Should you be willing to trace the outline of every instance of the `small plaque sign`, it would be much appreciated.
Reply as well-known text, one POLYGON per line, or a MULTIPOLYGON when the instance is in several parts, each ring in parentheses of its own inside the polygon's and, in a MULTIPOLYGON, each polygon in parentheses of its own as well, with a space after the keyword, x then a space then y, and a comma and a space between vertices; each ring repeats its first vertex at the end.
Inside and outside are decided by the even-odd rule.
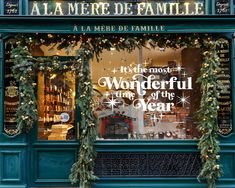
POLYGON ((19 0, 4 0, 4 15, 19 15, 19 9, 20 11, 19 4, 19 0))
POLYGON ((225 15, 230 14, 230 0, 215 0, 215 13, 221 15, 225 15))
POLYGON ((230 64, 230 50, 229 43, 228 41, 224 39, 220 39, 219 44, 220 44, 218 50, 218 55, 220 59, 220 68, 221 70, 219 76, 218 83, 224 86, 226 90, 226 91, 221 93, 218 99, 219 103, 218 120, 219 132, 220 134, 225 136, 230 134, 231 133, 233 129, 232 124, 232 110, 231 89, 231 83, 230 78, 231 74, 230 72, 231 68, 230 64))

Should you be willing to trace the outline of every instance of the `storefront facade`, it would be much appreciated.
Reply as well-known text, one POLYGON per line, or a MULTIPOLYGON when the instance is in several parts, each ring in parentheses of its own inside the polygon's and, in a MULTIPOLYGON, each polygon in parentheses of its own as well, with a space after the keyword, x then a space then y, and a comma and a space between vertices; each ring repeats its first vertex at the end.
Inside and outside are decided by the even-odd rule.
POLYGON ((106 37, 123 36, 125 42, 125 49, 110 48, 101 53, 99 62, 94 58, 90 64, 92 86, 95 90, 95 112, 98 119, 98 134, 95 146, 97 153, 94 172, 100 178, 92 183, 92 187, 102 188, 109 187, 152 187, 207 187, 205 182, 198 182, 197 177, 200 172, 201 166, 200 152, 197 145, 200 135, 196 129, 197 123, 194 116, 200 104, 201 92, 197 82, 202 62, 202 49, 196 45, 198 41, 203 41, 208 36, 211 40, 216 38, 219 42, 217 50, 223 72, 218 79, 228 90, 219 101, 220 109, 218 114, 219 136, 221 151, 221 162, 224 174, 217 182, 217 187, 235 187, 235 139, 233 125, 234 117, 234 46, 235 20, 234 15, 235 1, 224 0, 160 1, 159 4, 152 2, 148 3, 132 1, 124 3, 116 1, 101 4, 70 1, 63 1, 59 3, 52 2, 19 0, 0 0, 0 73, 0 115, 2 119, 0 125, 0 188, 59 187, 75 187, 79 185, 71 185, 69 178, 70 170, 77 157, 79 149, 79 141, 82 131, 79 124, 83 115, 76 104, 78 94, 75 76, 68 71, 57 74, 46 75, 39 71, 35 77, 38 106, 38 119, 29 133, 23 133, 19 134, 15 117, 19 102, 18 82, 13 78, 11 70, 12 65, 11 44, 10 40, 19 34, 23 34, 26 39, 31 41, 31 35, 43 42, 31 49, 33 57, 58 57, 60 63, 69 59, 75 55, 77 49, 62 48, 58 49, 61 43, 74 37, 74 41, 81 36, 106 37), (152 48, 150 39, 146 44, 148 48, 142 47, 127 51, 127 36, 136 36, 137 43, 142 41, 141 37, 148 35, 158 37, 169 36, 169 46, 173 46, 172 41, 185 40, 174 47, 162 48, 160 43, 152 48), (143 85, 138 90, 138 84, 133 82, 133 88, 130 81, 137 74, 138 83, 144 82, 149 76, 154 75, 155 86, 143 85), (125 81, 121 87, 115 84, 109 87, 109 81, 121 77, 125 81), (111 106, 108 99, 112 99, 115 92, 117 105, 111 106), (143 110, 139 110, 134 101, 142 105, 143 110), (166 93, 159 98, 157 90, 166 93), (151 96, 156 107, 142 101, 152 102, 151 96), (187 43, 187 47, 182 48, 182 42, 187 43), (148 92, 142 96, 143 88, 148 92), (178 79, 173 85, 170 80, 178 79), (135 108, 129 104, 133 103, 135 108))

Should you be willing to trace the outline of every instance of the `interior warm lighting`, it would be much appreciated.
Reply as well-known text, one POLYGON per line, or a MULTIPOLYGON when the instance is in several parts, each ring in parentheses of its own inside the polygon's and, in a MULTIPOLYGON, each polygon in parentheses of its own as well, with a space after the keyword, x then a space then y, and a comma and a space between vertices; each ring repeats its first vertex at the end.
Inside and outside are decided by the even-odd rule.
POLYGON ((54 79, 56 76, 56 74, 53 74, 50 78, 50 79, 54 79))
POLYGON ((165 48, 159 48, 159 51, 164 52, 165 50, 165 48))
POLYGON ((181 71, 182 67, 181 69, 181 66, 178 66, 177 69, 179 71, 181 71))
POLYGON ((70 140, 74 139, 75 131, 74 127, 75 121, 75 79, 73 74, 69 72, 65 72, 61 74, 50 74, 49 77, 42 74, 38 75, 38 91, 38 116, 44 120, 39 122, 38 123, 38 136, 39 140, 70 140))

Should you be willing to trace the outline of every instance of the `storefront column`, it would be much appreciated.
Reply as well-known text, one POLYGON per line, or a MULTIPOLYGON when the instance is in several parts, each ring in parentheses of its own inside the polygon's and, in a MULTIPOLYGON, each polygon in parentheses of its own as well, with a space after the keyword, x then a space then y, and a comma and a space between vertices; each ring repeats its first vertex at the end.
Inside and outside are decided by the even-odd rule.
MULTIPOLYGON (((3 73, 4 57, 4 50, 3 35, 4 34, 0 33, 0 74, 1 72, 0 79, 0 98, 3 99, 3 75, 5 75, 1 73, 3 73)), ((0 100, 0 113, 3 114, 3 100, 0 100)), ((0 135, 2 134, 3 128, 3 121, 1 121, 0 124, 0 135)), ((0 136, 0 140, 1 142, 1 137, 3 136, 0 136)))
MULTIPOLYGON (((231 79, 232 84, 232 88, 235 88, 235 75, 234 77, 235 69, 235 33, 233 33, 233 37, 231 46, 232 52, 231 50, 232 56, 232 61, 231 66, 233 75, 232 73, 232 81, 231 79)), ((233 96, 234 98, 234 95, 233 96)))
POLYGON ((26 176, 27 172, 26 171, 28 163, 27 146, 28 146, 26 136, 25 134, 8 136, 4 131, 4 125, 3 121, 4 115, 4 74, 5 52, 5 39, 9 36, 4 33, 0 33, 0 98, 3 100, 0 100, 0 112, 1 116, 0 127, 0 171, 1 169, 0 176, 0 188, 27 188, 27 180, 26 176))

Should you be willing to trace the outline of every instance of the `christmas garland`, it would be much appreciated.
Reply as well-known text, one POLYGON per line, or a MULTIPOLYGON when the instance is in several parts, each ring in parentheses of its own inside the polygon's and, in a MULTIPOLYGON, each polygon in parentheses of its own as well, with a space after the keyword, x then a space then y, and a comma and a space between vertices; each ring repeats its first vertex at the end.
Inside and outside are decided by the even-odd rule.
POLYGON ((93 55, 90 50, 85 46, 89 45, 85 42, 83 42, 81 48, 78 53, 79 60, 78 58, 77 62, 82 66, 78 67, 76 76, 78 81, 78 90, 79 94, 78 96, 77 103, 81 112, 80 129, 81 129, 80 144, 80 148, 78 157, 78 161, 72 166, 71 173, 69 177, 72 184, 77 183, 78 179, 80 180, 80 187, 84 188, 91 187, 91 182, 96 179, 93 172, 94 165, 94 161, 96 154, 94 147, 94 143, 96 139, 97 133, 97 129, 96 127, 97 123, 96 118, 94 114, 94 106, 92 93, 93 91, 91 79, 90 74, 89 64, 89 60, 93 57, 93 55))
POLYGON ((19 132, 23 131, 28 132, 33 126, 33 125, 37 119, 37 102, 35 94, 34 88, 36 85, 33 78, 34 78, 33 62, 31 61, 32 57, 29 51, 27 46, 23 47, 24 48, 18 47, 13 49, 12 53, 14 57, 15 61, 15 65, 13 71, 13 73, 15 77, 19 82, 20 100, 20 104, 16 114, 17 119, 16 120, 17 124, 17 128, 19 132))
POLYGON ((217 43, 211 41, 207 42, 204 42, 204 46, 205 50, 203 53, 204 59, 200 73, 200 76, 197 81, 201 84, 202 96, 200 107, 198 114, 199 125, 198 128, 202 135, 199 142, 199 148, 201 152, 201 156, 203 167, 198 177, 199 179, 204 178, 207 180, 209 188, 214 188, 216 179, 222 175, 221 167, 219 163, 220 156, 219 154, 220 150, 219 143, 217 139, 218 130, 217 119, 218 111, 219 107, 218 100, 217 100, 219 96, 217 78, 218 80, 219 64, 219 57, 217 56, 216 47, 217 43))
POLYGON ((21 101, 17 113, 17 123, 20 131, 29 131, 37 120, 37 103, 34 90, 35 85, 34 80, 35 73, 39 71, 46 73, 73 70, 78 81, 77 86, 79 95, 77 100, 77 104, 81 110, 80 131, 80 145, 78 159, 76 163, 72 166, 71 173, 69 178, 72 183, 77 183, 79 178, 81 188, 87 188, 91 187, 91 182, 96 179, 93 172, 94 164, 96 153, 94 147, 94 143, 97 135, 96 120, 97 119, 93 112, 92 85, 89 69, 89 61, 96 56, 98 60, 103 50, 110 50, 112 47, 119 51, 122 50, 132 51, 136 48, 145 47, 148 42, 153 49, 157 46, 163 48, 173 48, 178 49, 184 47, 192 47, 201 49, 203 57, 203 62, 198 81, 201 85, 202 94, 200 108, 198 112, 198 128, 202 135, 198 145, 201 153, 202 163, 202 168, 198 178, 207 180, 208 188, 214 188, 217 178, 221 176, 222 172, 219 160, 220 156, 219 153, 220 149, 217 137, 218 130, 217 121, 218 102, 217 100, 220 90, 218 87, 217 81, 219 70, 219 59, 216 52, 217 42, 212 40, 211 36, 206 34, 202 35, 192 34, 188 35, 168 34, 148 34, 132 36, 124 35, 98 35, 92 36, 84 35, 23 34, 9 40, 9 42, 12 46, 12 54, 15 64, 13 70, 15 77, 20 83, 20 91, 21 101), (69 52, 79 45, 80 46, 76 53, 75 59, 71 62, 60 62, 57 57, 39 58, 33 57, 30 52, 31 47, 37 45, 50 45, 59 43, 58 49, 65 49, 69 52))

